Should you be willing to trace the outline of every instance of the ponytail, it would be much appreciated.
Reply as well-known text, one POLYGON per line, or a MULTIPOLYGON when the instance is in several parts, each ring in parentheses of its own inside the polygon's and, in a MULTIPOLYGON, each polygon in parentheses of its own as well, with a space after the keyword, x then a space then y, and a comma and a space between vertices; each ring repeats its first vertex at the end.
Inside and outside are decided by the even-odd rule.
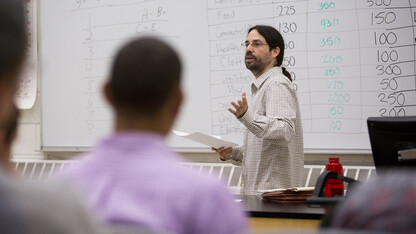
POLYGON ((285 67, 282 67, 283 74, 292 82, 291 74, 289 73, 285 67))

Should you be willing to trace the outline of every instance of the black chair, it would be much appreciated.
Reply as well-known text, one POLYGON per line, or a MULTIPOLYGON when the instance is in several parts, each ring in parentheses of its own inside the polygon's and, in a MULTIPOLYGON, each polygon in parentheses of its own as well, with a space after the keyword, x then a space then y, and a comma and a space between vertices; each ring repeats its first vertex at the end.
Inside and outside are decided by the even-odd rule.
POLYGON ((324 171, 318 178, 315 188, 312 194, 312 196, 308 197, 306 201, 307 203, 308 204, 312 206, 316 205, 321 206, 333 206, 337 204, 339 202, 344 200, 346 196, 326 197, 324 195, 324 190, 328 180, 331 179, 338 179, 345 182, 349 183, 348 189, 352 189, 351 188, 354 183, 359 183, 359 181, 353 179, 348 177, 343 176, 335 172, 331 171, 324 171))

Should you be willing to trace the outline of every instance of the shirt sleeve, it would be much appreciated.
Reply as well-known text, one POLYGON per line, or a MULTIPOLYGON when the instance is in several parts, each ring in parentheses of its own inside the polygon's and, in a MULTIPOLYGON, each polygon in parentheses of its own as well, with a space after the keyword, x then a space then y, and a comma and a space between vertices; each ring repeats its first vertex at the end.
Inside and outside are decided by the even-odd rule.
POLYGON ((255 113, 248 108, 247 112, 238 120, 244 124, 251 133, 260 138, 270 140, 277 144, 288 143, 295 134, 295 127, 297 104, 296 94, 290 83, 284 82, 272 82, 267 88, 265 92, 265 98, 263 99, 266 111, 265 115, 255 113))
POLYGON ((232 164, 236 165, 241 166, 243 158, 243 150, 244 146, 236 146, 238 147, 233 147, 233 150, 231 155, 226 158, 226 160, 230 160, 232 164))

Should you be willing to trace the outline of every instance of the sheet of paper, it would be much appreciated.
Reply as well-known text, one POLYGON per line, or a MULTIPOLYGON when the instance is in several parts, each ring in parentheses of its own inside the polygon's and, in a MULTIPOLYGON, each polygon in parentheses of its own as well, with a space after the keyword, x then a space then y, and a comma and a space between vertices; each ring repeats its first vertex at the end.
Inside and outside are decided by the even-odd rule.
POLYGON ((235 143, 223 140, 217 137, 205 134, 199 132, 191 133, 187 133, 174 130, 173 129, 173 133, 178 136, 186 138, 199 143, 210 147, 219 148, 223 147, 226 148, 237 146, 235 143))

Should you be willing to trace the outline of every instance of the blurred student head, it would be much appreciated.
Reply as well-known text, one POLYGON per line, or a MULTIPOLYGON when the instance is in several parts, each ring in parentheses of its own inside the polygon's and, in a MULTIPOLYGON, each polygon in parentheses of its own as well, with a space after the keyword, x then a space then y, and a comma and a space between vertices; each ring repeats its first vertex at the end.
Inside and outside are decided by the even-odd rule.
POLYGON ((17 134, 17 130, 19 115, 19 111, 15 105, 14 105, 12 109, 9 113, 6 119, 4 120, 2 125, 0 125, 0 131, 3 135, 3 139, 0 143, 0 164, 5 168, 9 169, 10 171, 14 171, 10 161, 11 157, 12 147, 13 143, 16 138, 17 134))
POLYGON ((365 233, 414 233, 416 229, 416 205, 415 201, 416 197, 416 171, 403 168, 396 168, 372 178, 366 182, 358 184, 348 195, 344 201, 336 206, 329 217, 322 230, 328 230, 338 234, 340 230, 347 231, 365 233))
POLYGON ((116 115, 116 130, 132 130, 136 129, 154 131, 165 135, 170 129, 178 113, 182 100, 182 94, 180 86, 182 67, 180 59, 176 51, 166 43, 154 37, 143 37, 132 40, 121 48, 117 54, 114 62, 112 68, 111 76, 105 87, 104 91, 107 99, 114 108, 116 115))
POLYGON ((13 99, 17 88, 18 78, 25 56, 26 47, 27 41, 25 24, 24 9, 23 1, 19 0, 1 0, 0 3, 0 124, 13 107, 13 99))

